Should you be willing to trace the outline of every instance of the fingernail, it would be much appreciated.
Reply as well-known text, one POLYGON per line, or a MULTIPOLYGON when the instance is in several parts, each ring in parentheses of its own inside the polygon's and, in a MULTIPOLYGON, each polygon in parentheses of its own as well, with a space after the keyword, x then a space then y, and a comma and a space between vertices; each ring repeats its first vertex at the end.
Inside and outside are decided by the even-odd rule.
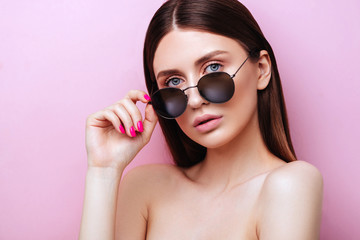
POLYGON ((152 99, 146 94, 145 93, 144 98, 148 101, 150 101, 152 99))
POLYGON ((125 130, 123 126, 121 125, 120 124, 119 129, 121 132, 122 133, 124 134, 125 132, 125 130))
POLYGON ((139 121, 137 124, 137 128, 139 132, 143 132, 143 126, 142 121, 139 121))
POLYGON ((132 137, 135 137, 136 135, 134 127, 132 126, 130 129, 130 133, 132 137))

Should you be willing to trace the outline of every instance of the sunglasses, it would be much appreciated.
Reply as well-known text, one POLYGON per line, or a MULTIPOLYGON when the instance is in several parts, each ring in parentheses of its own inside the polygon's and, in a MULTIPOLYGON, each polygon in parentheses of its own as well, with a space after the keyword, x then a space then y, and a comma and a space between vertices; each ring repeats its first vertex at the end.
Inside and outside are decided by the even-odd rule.
POLYGON ((209 102, 214 103, 224 103, 230 100, 234 93, 235 89, 235 85, 233 79, 237 73, 249 58, 248 56, 232 76, 225 72, 215 72, 207 74, 199 79, 197 86, 190 86, 184 89, 175 88, 171 87, 160 89, 154 92, 151 96, 151 103, 154 109, 160 117, 167 119, 174 119, 178 117, 184 113, 187 107, 188 103, 188 97, 185 93, 185 91, 191 88, 197 88, 200 94, 203 98, 209 102))

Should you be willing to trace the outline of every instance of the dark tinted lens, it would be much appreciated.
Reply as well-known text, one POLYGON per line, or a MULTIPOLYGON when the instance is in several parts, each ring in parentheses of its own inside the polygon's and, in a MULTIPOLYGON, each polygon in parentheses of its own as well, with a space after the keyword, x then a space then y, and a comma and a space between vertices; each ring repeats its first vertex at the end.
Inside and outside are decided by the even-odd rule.
POLYGON ((232 97, 234 93, 235 88, 233 80, 227 73, 223 72, 214 72, 216 73, 211 73, 205 76, 200 79, 198 85, 198 89, 201 95, 207 100, 213 103, 223 103, 229 101, 232 97))
POLYGON ((165 118, 171 118, 169 119, 175 118, 179 116, 185 111, 187 104, 187 98, 185 94, 179 89, 175 88, 166 88, 158 91, 154 93, 151 97, 151 101, 155 111, 161 116, 165 118))

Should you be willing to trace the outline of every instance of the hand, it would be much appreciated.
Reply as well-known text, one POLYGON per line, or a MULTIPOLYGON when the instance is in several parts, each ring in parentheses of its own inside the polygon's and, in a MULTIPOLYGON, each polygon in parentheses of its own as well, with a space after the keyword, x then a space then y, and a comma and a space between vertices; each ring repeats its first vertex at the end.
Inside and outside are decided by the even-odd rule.
POLYGON ((138 90, 131 90, 124 98, 112 105, 102 110, 88 116, 86 123, 86 145, 88 160, 88 166, 91 167, 110 168, 109 167, 117 169, 126 167, 136 155, 149 141, 157 121, 157 117, 151 104, 148 104, 145 109, 145 117, 142 122, 142 116, 136 105, 137 100, 147 104, 150 98, 145 92, 138 90))

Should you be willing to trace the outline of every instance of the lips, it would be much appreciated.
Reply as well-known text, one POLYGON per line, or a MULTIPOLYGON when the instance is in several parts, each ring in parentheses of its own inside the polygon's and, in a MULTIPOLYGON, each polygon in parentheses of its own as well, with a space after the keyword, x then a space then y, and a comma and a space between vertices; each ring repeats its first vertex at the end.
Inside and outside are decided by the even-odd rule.
POLYGON ((194 122, 193 123, 193 127, 197 127, 213 120, 216 120, 221 118, 223 116, 216 115, 206 114, 204 115, 203 115, 199 117, 195 118, 194 122))

